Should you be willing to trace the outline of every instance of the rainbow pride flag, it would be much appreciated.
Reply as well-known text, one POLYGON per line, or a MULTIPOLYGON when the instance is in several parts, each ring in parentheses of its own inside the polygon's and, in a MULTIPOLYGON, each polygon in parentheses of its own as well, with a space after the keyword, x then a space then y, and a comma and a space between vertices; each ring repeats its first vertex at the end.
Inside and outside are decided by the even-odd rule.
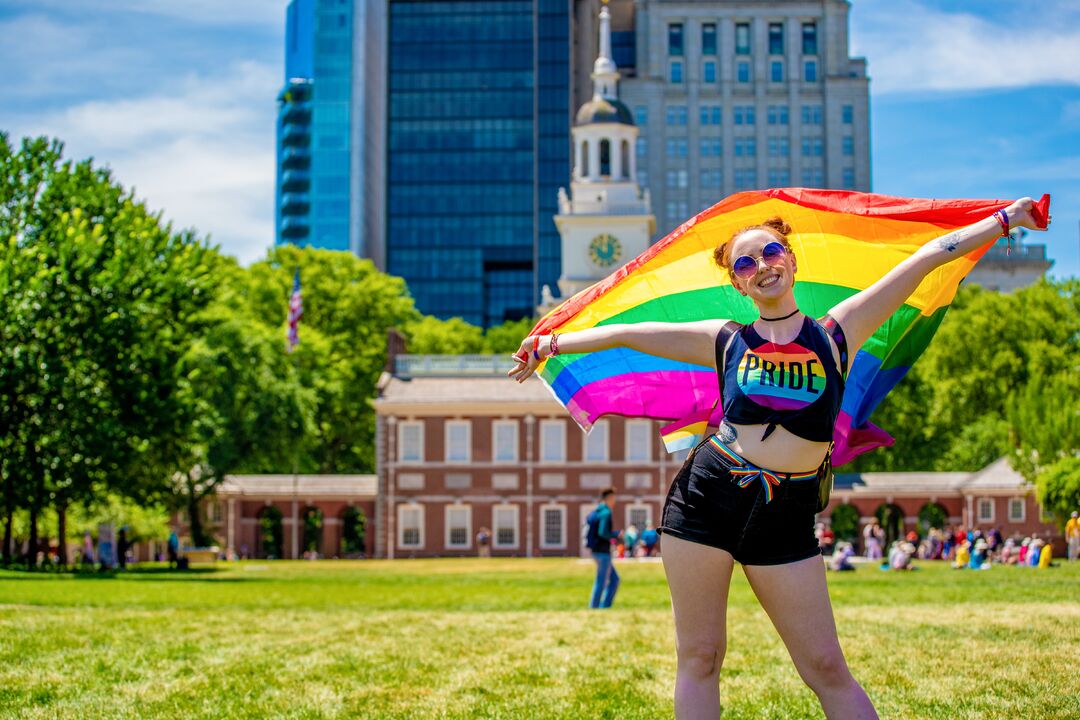
POLYGON ((693 412, 687 417, 661 428, 660 433, 666 449, 669 453, 674 453, 680 450, 691 449, 703 440, 707 431, 716 403, 710 406, 693 412))
MULTIPOLYGON (((602 325, 651 321, 684 322, 727 317, 747 324, 758 316, 753 303, 733 289, 727 276, 711 259, 714 249, 741 228, 779 215, 795 229, 790 239, 799 262, 794 291, 800 310, 814 317, 823 317, 835 304, 868 287, 929 240, 982 219, 1010 203, 998 200, 939 200, 911 199, 845 191, 790 188, 736 193, 694 217, 607 278, 565 301, 539 321, 532 333, 568 332, 602 325)), ((700 431, 703 421, 715 426, 723 416, 714 368, 673 361, 622 348, 586 354, 564 354, 545 360, 538 369, 541 378, 584 431, 605 414, 675 421, 663 430, 673 436, 668 448, 681 449, 700 431)), ((904 375, 929 343, 962 281, 992 242, 933 271, 853 357, 841 411, 834 430, 834 465, 846 463, 862 452, 894 442, 885 431, 869 423, 872 412, 904 375)), ((1045 195, 1038 207, 1045 221, 1049 198, 1045 195)))

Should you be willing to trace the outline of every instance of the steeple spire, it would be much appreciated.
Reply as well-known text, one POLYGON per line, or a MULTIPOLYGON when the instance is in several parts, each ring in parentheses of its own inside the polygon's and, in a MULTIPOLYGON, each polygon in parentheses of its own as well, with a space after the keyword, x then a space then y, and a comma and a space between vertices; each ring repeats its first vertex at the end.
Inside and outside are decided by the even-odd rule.
POLYGON ((594 64, 594 70, 591 76, 594 81, 594 98, 617 99, 617 82, 620 76, 616 66, 611 57, 610 14, 605 0, 600 12, 599 54, 594 64))

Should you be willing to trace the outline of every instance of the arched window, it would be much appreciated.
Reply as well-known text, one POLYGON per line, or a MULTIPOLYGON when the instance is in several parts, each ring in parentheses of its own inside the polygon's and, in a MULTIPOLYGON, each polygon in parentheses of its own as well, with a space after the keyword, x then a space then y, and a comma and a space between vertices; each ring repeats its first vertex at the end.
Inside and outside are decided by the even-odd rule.
POLYGON ((610 177, 611 173, 611 144, 609 139, 602 139, 600 145, 600 175, 603 176, 610 177))
POLYGON ((629 142, 626 140, 621 140, 621 170, 623 179, 630 179, 630 153, 629 142))
POLYGON ((255 552, 256 556, 269 559, 279 559, 283 557, 282 546, 283 537, 282 520, 282 513, 276 506, 270 505, 264 507, 258 514, 258 529, 255 552))
POLYGON ((588 141, 583 140, 581 144, 581 173, 583 177, 587 177, 589 174, 589 152, 588 141))
POLYGON ((948 513, 944 507, 938 503, 934 502, 930 502, 922 506, 918 513, 918 531, 921 536, 925 536, 931 528, 935 528, 943 530, 948 521, 948 513))
POLYGON ((303 552, 310 552, 321 553, 322 545, 323 513, 321 509, 309 506, 304 509, 303 518, 303 552))
POLYGON ((345 509, 342 518, 342 528, 341 555, 347 556, 363 555, 366 551, 365 540, 366 518, 363 512, 358 508, 351 506, 345 509))
POLYGON ((849 503, 839 505, 833 508, 830 515, 830 524, 837 540, 853 541, 858 537, 860 515, 858 509, 853 505, 849 503))
POLYGON ((887 550, 893 542, 903 537, 904 519, 904 515, 902 510, 897 504, 881 504, 874 513, 885 533, 885 543, 883 549, 887 550))

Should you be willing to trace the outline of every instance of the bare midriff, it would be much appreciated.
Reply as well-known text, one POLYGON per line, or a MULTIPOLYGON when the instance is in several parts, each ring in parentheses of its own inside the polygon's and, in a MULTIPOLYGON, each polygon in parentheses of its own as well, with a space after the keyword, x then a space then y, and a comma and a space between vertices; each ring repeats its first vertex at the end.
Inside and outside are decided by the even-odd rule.
POLYGON ((807 472, 817 469, 821 464, 829 448, 829 443, 810 441, 799 437, 778 425, 764 441, 760 440, 768 425, 763 424, 753 425, 728 424, 735 429, 737 436, 734 441, 724 443, 730 448, 744 458, 757 466, 780 472, 807 472))

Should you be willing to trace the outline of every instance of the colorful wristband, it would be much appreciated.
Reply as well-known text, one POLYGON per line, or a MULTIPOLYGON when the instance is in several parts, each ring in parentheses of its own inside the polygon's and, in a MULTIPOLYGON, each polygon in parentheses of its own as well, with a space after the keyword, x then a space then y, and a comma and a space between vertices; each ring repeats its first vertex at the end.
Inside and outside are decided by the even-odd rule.
POLYGON ((539 348, 540 336, 534 336, 533 350, 532 353, 534 358, 538 361, 540 360, 538 349, 539 348))
POLYGON ((1007 238, 1007 246, 1006 253, 1007 257, 1011 255, 1011 238, 1010 225, 1007 214, 1002 208, 994 212, 995 219, 997 220, 1002 229, 1002 237, 1007 238))

